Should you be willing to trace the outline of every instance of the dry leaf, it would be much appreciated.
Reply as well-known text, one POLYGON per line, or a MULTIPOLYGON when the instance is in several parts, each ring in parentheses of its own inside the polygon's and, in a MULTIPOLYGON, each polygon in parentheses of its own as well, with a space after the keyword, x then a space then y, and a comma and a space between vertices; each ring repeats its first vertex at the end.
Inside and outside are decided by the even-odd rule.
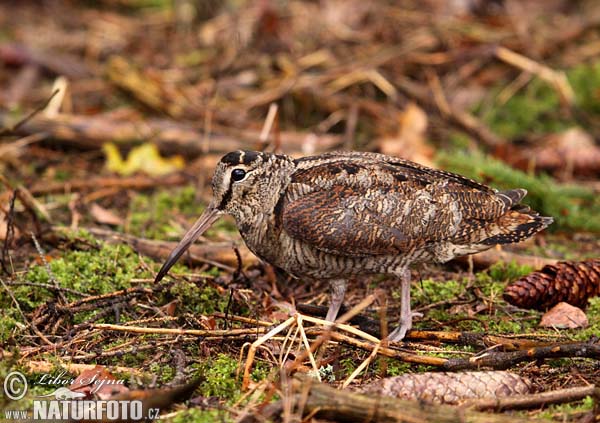
POLYGON ((426 133, 428 122, 426 113, 420 107, 413 103, 409 103, 405 109, 399 116, 399 131, 396 137, 383 138, 379 140, 379 150, 385 154, 411 160, 426 166, 434 166, 431 158, 433 155, 433 149, 426 141, 426 133))
POLYGON ((600 147, 596 145, 592 136, 581 128, 575 127, 560 133, 552 134, 538 141, 536 146, 516 153, 517 160, 508 160, 519 168, 530 169, 532 164, 538 170, 548 171, 559 177, 570 178, 572 174, 590 176, 600 174, 600 147))
POLYGON ((106 165, 109 170, 124 176, 130 175, 136 172, 142 172, 152 176, 160 176, 174 172, 183 168, 185 164, 184 159, 179 155, 167 158, 163 158, 160 154, 156 145, 149 143, 133 148, 128 155, 126 160, 123 160, 118 149, 114 143, 107 143, 103 145, 103 150, 106 156, 106 165))
POLYGON ((120 217, 115 214, 111 211, 100 206, 96 203, 92 203, 89 210, 94 220, 98 223, 111 225, 115 226, 124 225, 124 220, 120 217))
POLYGON ((77 377, 69 387, 71 391, 83 393, 89 398, 107 399, 112 397, 116 394, 128 393, 130 389, 125 386, 123 381, 116 378, 103 366, 97 365, 95 368, 84 371, 77 377))
POLYGON ((565 302, 561 302, 544 314, 539 325, 538 326, 562 329, 566 329, 585 328, 590 324, 585 313, 579 308, 571 305, 565 302))
MULTIPOLYGON (((6 238, 8 234, 8 223, 6 219, 6 215, 1 212, 0 213, 0 241, 4 241, 6 238)), ((20 236, 20 232, 17 227, 13 225, 13 238, 11 239, 18 239, 20 236)))

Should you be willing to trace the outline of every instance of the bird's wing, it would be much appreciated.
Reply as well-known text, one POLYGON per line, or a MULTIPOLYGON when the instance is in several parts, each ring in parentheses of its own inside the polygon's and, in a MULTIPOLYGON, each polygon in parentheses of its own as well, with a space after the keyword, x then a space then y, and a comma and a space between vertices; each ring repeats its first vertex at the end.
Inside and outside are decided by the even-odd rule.
POLYGON ((400 166, 387 162, 356 160, 343 157, 337 159, 333 157, 328 161, 297 169, 287 191, 282 217, 283 228, 293 237, 324 251, 345 256, 394 255, 426 243, 462 240, 470 233, 485 226, 506 212, 512 205, 512 199, 476 182, 459 176, 402 162, 400 166))
POLYGON ((386 223, 376 211, 372 209, 373 203, 347 186, 337 185, 328 190, 319 190, 307 194, 285 206, 283 216, 283 228, 293 237, 302 240, 322 250, 336 254, 350 256, 360 256, 398 253, 408 248, 411 240, 399 229, 386 223))

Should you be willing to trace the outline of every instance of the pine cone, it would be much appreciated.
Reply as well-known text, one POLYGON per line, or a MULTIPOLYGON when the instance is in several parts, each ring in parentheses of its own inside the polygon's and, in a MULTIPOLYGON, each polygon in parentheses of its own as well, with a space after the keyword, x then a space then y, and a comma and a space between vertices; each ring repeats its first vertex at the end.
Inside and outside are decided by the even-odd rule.
POLYGON ((364 386, 361 391, 365 393, 382 395, 406 399, 413 399, 431 403, 439 403, 454 404, 468 399, 479 398, 495 398, 526 394, 532 391, 532 385, 530 381, 518 375, 505 371, 473 371, 456 373, 442 372, 430 372, 418 374, 409 374, 381 379, 364 386))
POLYGON ((576 262, 570 261, 560 262, 554 265, 547 265, 540 271, 534 272, 507 286, 503 296, 508 303, 523 308, 531 308, 544 311, 563 301, 580 308, 585 308, 589 298, 600 294, 600 258, 576 262))

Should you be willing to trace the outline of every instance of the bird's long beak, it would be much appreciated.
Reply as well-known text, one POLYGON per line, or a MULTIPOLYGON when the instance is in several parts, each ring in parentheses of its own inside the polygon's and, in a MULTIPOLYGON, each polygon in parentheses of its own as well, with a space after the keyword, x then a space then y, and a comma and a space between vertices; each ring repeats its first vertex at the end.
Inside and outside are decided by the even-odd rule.
POLYGON ((174 248, 156 276, 155 282, 159 282, 167 273, 169 270, 193 243, 197 239, 219 218, 222 212, 216 208, 216 205, 211 202, 200 217, 197 220, 191 228, 187 231, 182 239, 176 247, 174 248))

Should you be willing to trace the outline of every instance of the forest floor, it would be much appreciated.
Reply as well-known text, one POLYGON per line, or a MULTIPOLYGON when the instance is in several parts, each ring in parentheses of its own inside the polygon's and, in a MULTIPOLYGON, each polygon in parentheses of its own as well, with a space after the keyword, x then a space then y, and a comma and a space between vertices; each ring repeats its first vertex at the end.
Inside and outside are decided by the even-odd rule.
MULTIPOLYGON (((338 400, 348 406, 321 407, 304 374, 341 390, 329 392, 332 404, 338 392, 355 392, 384 377, 464 370, 506 370, 528 381, 529 405, 486 406, 482 403, 427 409, 422 421, 461 421, 462 412, 472 421, 534 420, 592 422, 600 418, 600 367, 600 77, 600 6, 593 1, 367 2, 356 0, 239 2, 142 0, 89 1, 0 2, 0 310, 0 381, 5 385, 12 371, 24 374, 30 391, 18 401, 0 395, 0 421, 12 410, 31 410, 37 396, 53 394, 61 381, 95 399, 142 399, 145 409, 159 409, 163 420, 175 422, 249 421, 352 420, 364 396, 338 400), (527 188, 526 203, 556 223, 530 240, 443 265, 429 264, 413 268, 412 308, 423 314, 405 341, 394 345, 380 341, 381 333, 400 311, 398 282, 389 277, 361 277, 351 281, 344 306, 356 317, 330 331, 323 320, 329 299, 326 281, 294 280, 258 260, 245 247, 231 218, 220 219, 158 285, 153 283, 156 273, 178 240, 208 204, 212 171, 223 153, 238 149, 278 151, 297 157, 338 149, 382 152, 463 174, 499 189, 527 188), (559 275, 556 283, 574 296, 588 321, 573 328, 539 326, 545 311, 509 305, 503 294, 508 285, 547 265, 565 262, 567 271, 585 259, 589 270, 559 275), (82 387, 82 379, 93 377, 115 384, 82 387), (292 398, 304 398, 305 408, 292 404, 292 398), (281 329, 249 347, 275 327, 281 329)), ((426 390, 414 388, 411 399, 426 401, 426 390)), ((450 377, 436 383, 452 390, 450 377)), ((558 299, 557 290, 542 294, 558 299)))

